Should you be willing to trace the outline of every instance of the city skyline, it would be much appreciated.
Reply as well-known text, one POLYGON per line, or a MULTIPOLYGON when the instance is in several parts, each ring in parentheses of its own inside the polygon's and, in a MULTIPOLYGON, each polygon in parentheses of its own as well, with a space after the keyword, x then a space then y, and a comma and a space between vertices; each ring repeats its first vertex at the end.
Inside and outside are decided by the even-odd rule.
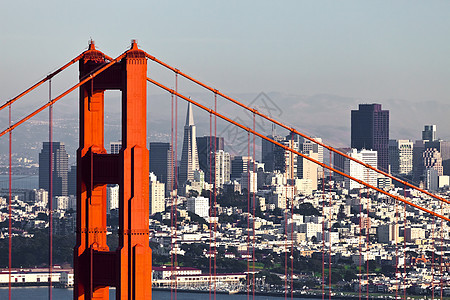
POLYGON ((449 63, 450 3, 443 0, 427 3, 411 0, 369 2, 356 0, 318 2, 302 0, 243 2, 200 1, 148 2, 125 5, 116 0, 106 3, 85 1, 67 4, 46 0, 39 3, 8 3, 0 13, 0 23, 5 29, 0 78, 3 102, 43 78, 51 80, 0 112, 0 121, 11 131, 0 140, 0 165, 2 174, 9 173, 9 187, 0 189, 0 284, 16 285, 48 285, 48 296, 52 300, 52 282, 64 287, 73 287, 74 298, 108 298, 109 287, 115 287, 116 298, 150 298, 153 287, 197 290, 233 293, 255 292, 285 294, 352 296, 379 292, 391 296, 450 294, 450 248, 443 243, 450 240, 450 200, 450 108, 449 63), (74 93, 16 129, 13 124, 81 80, 74 93), (345 147, 346 159, 300 139, 297 131, 333 147, 345 147), (36 188, 11 188, 13 174, 31 178, 39 174, 36 188), (86 40, 89 48, 67 71, 44 77, 86 49, 86 40), (322 162, 347 172, 344 178, 318 167, 322 162), (247 112, 225 100, 227 94, 253 109, 247 112), (263 136, 269 136, 295 151, 269 144, 263 136), (278 127, 258 116, 261 112, 280 122, 278 127), (204 153, 214 133, 216 151, 204 153), (230 124, 214 116, 213 110, 234 120, 230 124), (207 108, 205 112, 191 104, 189 98, 207 108), (215 176, 204 176, 210 162, 215 176), (53 173, 53 195, 46 191, 53 173), (26 275, 14 268, 36 268, 26 275), (360 159, 367 167, 355 163, 351 157, 360 159), (194 83, 207 84, 207 92, 194 83), (395 176, 372 170, 372 166, 395 176))

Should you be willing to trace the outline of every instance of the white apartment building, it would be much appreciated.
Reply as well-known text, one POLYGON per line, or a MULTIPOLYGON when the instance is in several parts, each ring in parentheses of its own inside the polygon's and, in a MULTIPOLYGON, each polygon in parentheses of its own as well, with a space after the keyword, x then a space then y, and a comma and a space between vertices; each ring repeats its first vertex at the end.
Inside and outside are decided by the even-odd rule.
POLYGON ((210 209, 209 203, 209 199, 204 197, 192 197, 187 199, 187 210, 194 213, 203 218, 207 219, 209 216, 209 207, 210 209))
MULTIPOLYGON (((373 186, 377 186, 378 173, 365 167, 362 165, 353 161, 346 159, 344 163, 344 172, 349 175, 355 178, 363 181, 373 186)), ((364 149, 359 151, 356 149, 352 149, 352 151, 346 154, 373 167, 377 168, 377 151, 369 150, 364 149)), ((349 190, 355 189, 364 188, 364 186, 348 178, 345 178, 345 188, 349 190)))
POLYGON ((109 215, 110 210, 117 209, 119 208, 119 185, 115 184, 116 185, 108 185, 107 188, 107 212, 109 215))
POLYGON ((256 193, 257 191, 257 173, 256 173, 252 171, 249 171, 242 173, 241 180, 241 190, 245 189, 250 190, 250 193, 256 193), (250 186, 249 184, 250 182, 250 186))
POLYGON ((217 188, 222 188, 224 184, 230 181, 231 167, 231 158, 229 153, 222 150, 220 150, 215 153, 215 169, 213 173, 214 175, 215 173, 215 183, 217 188))
POLYGON ((156 213, 165 211, 165 184, 158 181, 156 176, 154 173, 150 173, 149 181, 150 183, 149 196, 149 200, 150 214, 154 214, 156 213))

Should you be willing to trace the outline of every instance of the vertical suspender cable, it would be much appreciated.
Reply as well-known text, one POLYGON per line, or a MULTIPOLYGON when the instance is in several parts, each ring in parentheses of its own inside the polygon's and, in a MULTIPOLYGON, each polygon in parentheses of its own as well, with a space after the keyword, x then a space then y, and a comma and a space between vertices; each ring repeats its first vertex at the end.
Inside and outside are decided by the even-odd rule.
MULTIPOLYGON (((209 119, 209 142, 206 151, 208 151, 209 165, 209 183, 212 184, 212 154, 213 150, 212 145, 212 115, 210 112, 209 119)), ((209 249, 209 254, 210 252, 209 259, 209 300, 211 300, 212 294, 212 247, 213 233, 212 224, 210 220, 209 225, 210 236, 209 249)), ((212 208, 213 210, 213 198, 211 192, 212 192, 210 189, 209 197, 209 201, 210 205, 209 210, 209 216, 213 216, 212 208)))
MULTIPOLYGON (((52 300, 52 271, 53 259, 52 255, 53 233, 53 202, 53 146, 53 105, 49 105, 49 144, 50 148, 49 155, 49 193, 48 197, 49 205, 49 300, 52 300)), ((51 100, 51 80, 49 80, 49 103, 51 100)))
POLYGON ((395 235, 395 277, 398 282, 397 287, 395 291, 395 298, 396 300, 398 296, 398 292, 400 288, 400 277, 398 273, 398 239, 399 237, 397 233, 399 230, 399 223, 398 221, 399 217, 398 206, 398 202, 394 200, 395 204, 395 225, 394 229, 395 235))
POLYGON ((431 283, 432 299, 434 299, 434 284, 435 266, 435 228, 436 224, 435 222, 435 218, 433 215, 432 228, 432 235, 431 240, 432 238, 432 246, 431 251, 432 249, 431 268, 432 276, 431 283))
MULTIPOLYGON (((331 172, 330 170, 329 187, 329 196, 328 194, 329 200, 329 209, 330 207, 329 216, 329 231, 328 229, 329 235, 329 258, 328 256, 329 262, 329 299, 331 300, 332 291, 331 284, 332 283, 331 278, 332 280, 331 259, 332 244, 331 233, 332 215, 332 204, 331 185, 331 172)), ((330 161, 329 162, 331 166, 331 152, 329 153, 330 157, 330 161)), ((325 173, 323 173, 324 178, 325 177, 325 173)))
MULTIPOLYGON (((8 262, 9 260, 8 269, 8 290, 9 300, 11 300, 11 281, 12 259, 12 130, 9 133, 9 167, 8 171, 9 179, 8 183, 9 189, 9 195, 8 210, 9 216, 8 220, 9 224, 8 231, 8 262)), ((11 121, 12 123, 11 116, 11 103, 9 106, 9 127, 11 127, 11 121)))
MULTIPOLYGON (((294 198, 296 194, 295 191, 295 187, 294 189, 296 175, 294 172, 294 155, 293 153, 289 153, 290 161, 289 163, 291 168, 291 181, 289 187, 291 195, 291 250, 291 300, 294 299, 294 198)), ((291 145, 294 149, 294 134, 295 133, 291 132, 291 145)))
MULTIPOLYGON (((406 251, 407 249, 406 244, 406 240, 405 238, 403 239, 404 245, 404 256, 403 254, 404 260, 404 277, 403 275, 404 280, 403 291, 404 295, 404 299, 406 300, 406 251)), ((404 206, 404 232, 406 228, 406 223, 407 221, 406 216, 407 218, 406 211, 406 203, 404 206)), ((404 190, 404 197, 406 200, 406 188, 405 184, 403 188, 404 190)), ((434 216, 433 219, 434 221, 434 216)), ((434 250, 433 253, 434 255, 434 250)), ((434 240, 433 241, 434 243, 434 240)))
MULTIPOLYGON (((370 226, 370 216, 369 216, 371 201, 370 196, 371 198, 370 191, 371 190, 368 190, 367 195, 367 203, 366 201, 367 206, 366 209, 367 213, 367 217, 365 221, 366 229, 366 267, 367 283, 366 296, 367 300, 369 300, 369 264, 370 244, 370 238, 369 234, 370 226)), ((366 171, 370 172, 369 170, 366 171)))
POLYGON ((358 202, 359 210, 359 294, 359 300, 361 300, 361 291, 362 263, 362 247, 361 243, 362 233, 362 225, 361 220, 362 216, 361 201, 361 186, 359 186, 359 204, 358 202))
MULTIPOLYGON (((172 183, 171 200, 172 203, 171 208, 170 214, 171 226, 170 228, 171 232, 170 236, 171 238, 171 253, 170 251, 171 259, 171 271, 170 278, 171 296, 171 300, 173 300, 174 287, 173 284, 174 277, 173 275, 174 271, 173 252, 173 209, 175 198, 174 192, 175 188, 175 183, 177 180, 175 173, 175 170, 173 162, 174 158, 176 160, 176 156, 174 157, 174 136, 173 132, 174 122, 174 101, 173 94, 171 94, 171 134, 172 156, 172 176, 174 179, 172 183)), ((176 135, 175 138, 176 140, 176 135)))
MULTIPOLYGON (((250 190, 251 186, 250 182, 251 178, 250 171, 250 166, 248 162, 247 169, 247 252, 247 299, 249 300, 250 296, 250 261, 249 257, 250 253, 249 251, 250 243, 250 190)), ((248 145, 247 157, 250 158, 250 132, 248 132, 247 147, 248 145)))
POLYGON ((289 213, 288 208, 288 199, 286 191, 287 183, 287 179, 285 184, 283 181, 284 197, 284 202, 285 206, 284 210, 285 236, 285 244, 284 242, 285 248, 285 276, 285 299, 287 299, 288 289, 288 217, 289 213))
MULTIPOLYGON (((217 156, 217 117, 218 116, 214 115, 214 175, 214 206, 213 210, 214 214, 214 220, 213 224, 214 228, 214 278, 214 300, 216 300, 216 293, 217 271, 217 263, 216 259, 217 253, 216 246, 217 224, 216 220, 217 212, 216 214, 217 200, 217 165, 216 163, 217 159, 216 154, 217 156)), ((214 100, 215 102, 214 107, 214 111, 217 112, 217 95, 215 92, 214 96, 214 100)))
MULTIPOLYGON (((175 200, 174 211, 174 216, 175 220, 174 224, 175 240, 175 254, 174 252, 175 258, 174 264, 175 266, 175 300, 177 300, 177 289, 178 291, 177 281, 178 269, 179 271, 177 260, 177 253, 178 249, 177 244, 177 212, 178 196, 178 192, 177 192, 175 200)), ((175 73, 175 92, 178 92, 178 75, 179 74, 175 73)), ((177 115, 178 99, 177 95, 175 95, 176 111, 176 126, 177 124, 177 119, 178 119, 177 115)))
POLYGON ((325 298, 325 241, 324 237, 325 233, 325 187, 324 177, 325 179, 324 169, 322 169, 322 215, 323 213, 322 220, 322 300, 326 299, 325 298))
MULTIPOLYGON (((440 235, 441 239, 440 244, 440 265, 439 269, 440 277, 440 299, 442 300, 443 296, 443 271, 442 267, 444 251, 443 253, 443 242, 444 244, 443 237, 443 220, 441 220, 440 225, 440 235)), ((442 215, 443 211, 443 204, 441 201, 440 208, 440 212, 442 215)))
MULTIPOLYGON (((253 207, 253 211, 252 216, 253 222, 253 243, 252 247, 253 251, 252 255, 253 269, 252 267, 253 277, 253 286, 252 290, 253 294, 253 299, 255 299, 255 283, 256 285, 255 276, 255 258, 256 236, 255 230, 256 212, 256 193, 252 193, 253 198, 253 202, 252 200, 253 207)), ((253 135, 253 148, 252 146, 253 152, 253 172, 252 176, 256 175, 256 159, 255 142, 256 137, 257 136, 253 135)), ((253 112, 253 129, 255 132, 256 128, 255 115, 253 112)))

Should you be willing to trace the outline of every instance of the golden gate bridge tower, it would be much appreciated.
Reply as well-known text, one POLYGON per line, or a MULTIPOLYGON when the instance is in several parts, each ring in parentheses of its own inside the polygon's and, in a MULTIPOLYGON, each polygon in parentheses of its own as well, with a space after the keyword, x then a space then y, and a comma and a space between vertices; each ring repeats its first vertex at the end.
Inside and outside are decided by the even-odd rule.
MULTIPOLYGON (((79 148, 77 153, 77 237, 74 255, 74 266, 75 278, 74 299, 109 299, 109 287, 117 287, 116 299, 151 299, 151 250, 149 246, 149 154, 146 145, 147 77, 147 63, 145 52, 138 49, 134 39, 131 48, 120 61, 81 86, 79 102, 80 119, 79 148), (104 107, 109 103, 104 97, 105 90, 120 90, 122 94, 122 148, 119 154, 107 154, 104 145, 104 107), (119 203, 119 245, 117 249, 109 249, 107 245, 106 184, 120 184, 119 203)), ((104 66, 108 63, 106 56, 95 48, 93 41, 79 63, 80 78, 87 76, 93 71, 104 66)))

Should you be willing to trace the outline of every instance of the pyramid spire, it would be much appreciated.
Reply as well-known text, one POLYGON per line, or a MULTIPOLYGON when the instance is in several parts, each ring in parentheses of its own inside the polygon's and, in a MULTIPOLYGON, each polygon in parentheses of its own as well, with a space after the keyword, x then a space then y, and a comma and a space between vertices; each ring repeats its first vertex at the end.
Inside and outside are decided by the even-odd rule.
POLYGON ((192 105, 189 101, 188 105, 186 118, 186 122, 185 126, 191 126, 195 125, 194 122, 192 109, 192 105))

